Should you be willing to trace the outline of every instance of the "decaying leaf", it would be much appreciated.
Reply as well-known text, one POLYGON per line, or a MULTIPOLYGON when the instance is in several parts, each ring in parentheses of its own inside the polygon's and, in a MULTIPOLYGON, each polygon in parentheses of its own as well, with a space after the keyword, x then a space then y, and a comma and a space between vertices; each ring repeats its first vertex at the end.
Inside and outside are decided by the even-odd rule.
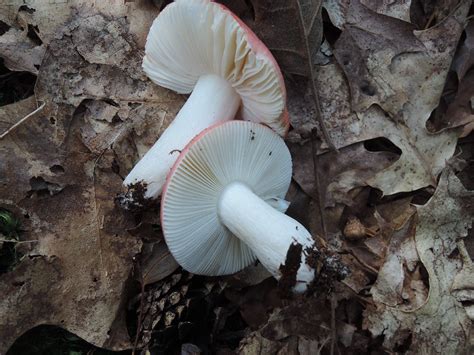
POLYGON ((132 1, 122 1, 106 0, 92 3, 87 0, 63 0, 41 1, 23 1, 10 0, 0 3, 0 20, 9 25, 17 28, 22 27, 27 30, 29 26, 33 28, 38 36, 45 45, 48 45, 56 36, 62 26, 77 14, 80 8, 82 10, 88 9, 106 16, 121 17, 126 17, 129 24, 129 33, 135 36, 138 46, 143 48, 145 43, 147 33, 151 23, 158 14, 159 10, 151 1, 142 0, 132 1))
MULTIPOLYGON (((423 31, 417 31, 408 23, 373 13, 356 1, 352 1, 344 23, 344 30, 335 45, 335 56, 337 62, 317 67, 317 81, 320 92, 322 112, 333 142, 339 148, 361 141, 382 137, 387 138, 402 151, 400 158, 394 163, 374 174, 366 183, 381 190, 385 195, 404 191, 411 191, 430 185, 436 185, 436 178, 454 152, 458 132, 448 130, 432 135, 425 127, 426 122, 437 105, 443 89, 444 83, 469 7, 469 2, 463 2, 454 13, 437 26, 423 31)), ((314 126, 310 121, 301 121, 299 125, 314 126)))
MULTIPOLYGON (((318 163, 318 169, 320 184, 319 188, 324 202, 324 206, 333 206, 337 203, 352 204, 351 198, 348 192, 357 187, 366 186, 369 179, 378 171, 390 165, 397 157, 397 155, 389 152, 371 152, 366 149, 363 144, 359 143, 340 149, 339 152, 329 152, 319 156, 318 163)), ((306 142, 303 144, 297 143, 293 144, 289 144, 290 150, 294 158, 294 178, 296 181, 306 193, 314 198, 318 199, 314 175, 313 160, 308 158, 314 154, 311 147, 311 142, 306 142)))
MULTIPOLYGON (((2 182, 1 190, 2 206, 15 212, 21 219, 26 238, 37 242, 26 243, 21 251, 24 257, 14 270, 1 276, 0 327, 0 352, 4 353, 17 337, 34 326, 41 324, 54 324, 62 326, 97 345, 121 348, 129 346, 121 311, 121 297, 132 263, 132 258, 139 250, 140 242, 126 236, 120 228, 127 222, 119 215, 105 193, 112 186, 120 187, 121 181, 116 175, 105 169, 97 169, 94 174, 94 165, 88 163, 89 156, 77 138, 77 129, 70 126, 69 148, 54 140, 47 115, 39 115, 3 139, 1 152, 2 158, 1 170, 2 182)), ((17 115, 29 109, 27 103, 35 100, 13 104, 17 115)))
POLYGON ((472 84, 474 81, 474 70, 470 70, 459 84, 457 93, 453 101, 449 106, 445 114, 445 120, 439 129, 443 129, 455 127, 464 127, 461 136, 467 136, 474 128, 474 111, 473 107, 474 101, 474 88, 472 84))
MULTIPOLYGON (((39 241, 23 251, 25 257, 13 272, 2 275, 1 294, 6 296, 0 302, 0 352, 4 352, 20 334, 39 324, 54 324, 65 328, 95 345, 115 349, 131 347, 125 324, 126 281, 132 268, 134 255, 140 251, 141 241, 127 233, 131 220, 114 206, 113 196, 121 190, 122 177, 144 151, 152 144, 162 129, 162 124, 174 116, 182 102, 181 98, 151 84, 142 74, 140 48, 130 32, 129 24, 124 17, 109 18, 85 9, 51 38, 39 72, 35 91, 36 99, 45 104, 45 108, 2 139, 0 168, 2 205, 20 214, 27 231, 25 238, 39 241), (22 307, 10 307, 19 303, 22 307)), ((2 127, 7 128, 36 108, 36 100, 32 98, 2 108, 2 127)))
POLYGON ((366 0, 361 0, 361 3, 368 8, 378 13, 405 21, 410 23, 410 9, 412 2, 411 0, 395 0, 388 2, 388 1, 366 0))
POLYGON ((27 71, 37 75, 38 69, 44 56, 45 48, 41 43, 36 43, 31 39, 27 37, 27 31, 22 31, 15 28, 11 27, 7 32, 0 36, 0 56, 3 58, 5 66, 12 71, 27 71))
POLYGON ((469 70, 473 67, 474 63, 474 21, 471 19, 465 29, 465 37, 463 42, 458 51, 457 55, 453 61, 453 68, 456 72, 459 80, 461 81, 469 70))
POLYGON ((266 324, 256 332, 252 333, 242 341, 239 350, 239 354, 266 354, 270 353, 293 354, 299 353, 304 354, 318 354, 323 347, 328 344, 331 334, 330 310, 320 301, 311 299, 309 300, 300 300, 282 308, 277 308, 270 316, 266 324), (296 313, 300 317, 294 317, 296 313))
POLYGON ((269 48, 279 64, 283 72, 308 77, 311 69, 308 64, 315 65, 322 37, 321 0, 251 0, 251 8, 245 0, 222 0, 218 2, 224 4, 246 22, 246 23, 269 48))
MULTIPOLYGON (((332 292, 303 297, 280 293, 278 284, 259 263, 236 274, 217 279, 191 275, 178 268, 159 232, 159 205, 136 214, 124 213, 114 206, 114 197, 121 190, 123 178, 162 133, 184 102, 184 98, 151 83, 140 69, 147 31, 160 8, 171 1, 11 1, 0 3, 0 78, 27 75, 32 82, 21 96, 0 103, 20 101, 0 107, 0 209, 19 219, 19 233, 6 243, 14 243, 19 258, 0 277, 0 354, 22 333, 39 324, 56 324, 103 348, 119 350, 143 345, 143 353, 180 351, 255 354, 290 354, 407 352, 412 353, 461 353, 469 344, 474 295, 473 263, 469 255, 473 245, 466 236, 472 226, 473 196, 446 165, 452 166, 466 185, 472 171, 472 135, 458 142, 459 135, 468 135, 473 126, 472 61, 473 25, 469 0, 400 0, 386 1, 364 0, 222 0, 269 46, 285 74, 292 127, 287 140, 293 158, 294 178, 287 199, 292 201, 287 214, 299 220, 352 270, 348 277, 332 286, 332 292), (321 142, 321 123, 314 118, 322 118, 331 138, 321 142), (327 151, 332 141, 337 151, 327 151)), ((323 266, 314 258, 319 272, 323 266)))
POLYGON ((384 344, 388 349, 407 342, 412 353, 460 353, 468 344, 470 321, 462 305, 452 293, 453 278, 461 269, 460 258, 451 256, 457 247, 457 240, 466 236, 474 217, 473 213, 474 193, 466 190, 452 171, 444 170, 435 193, 426 205, 417 207, 418 219, 414 240, 407 239, 404 243, 396 242, 396 252, 389 255, 400 255, 395 259, 388 259, 384 266, 388 270, 378 275, 378 280, 371 290, 374 295, 375 306, 368 308, 365 314, 365 325, 375 336, 384 334, 384 344), (407 279, 407 271, 413 270, 414 262, 419 259, 429 275, 429 294, 422 290, 426 287, 421 281, 407 279), (415 292, 409 293, 400 293, 406 280, 411 281, 407 285, 415 292), (406 296, 412 305, 407 308, 399 305, 406 296), (406 242, 414 243, 417 255, 413 254, 414 250, 406 242), (413 337, 408 340, 409 333, 413 337), (425 294, 427 298, 420 297, 425 294))
POLYGON ((150 243, 144 246, 149 250, 143 250, 146 254, 146 258, 142 261, 141 270, 140 269, 141 276, 139 281, 146 285, 162 280, 171 274, 177 269, 179 265, 171 254, 166 245, 163 239, 155 243, 150 243))
POLYGON ((469 318, 473 321, 474 319, 474 306, 472 303, 474 300, 474 264, 469 254, 468 253, 463 240, 458 240, 457 247, 459 251, 461 257, 462 263, 462 268, 456 276, 454 280, 451 288, 453 296, 460 302, 462 303, 464 307, 469 318))

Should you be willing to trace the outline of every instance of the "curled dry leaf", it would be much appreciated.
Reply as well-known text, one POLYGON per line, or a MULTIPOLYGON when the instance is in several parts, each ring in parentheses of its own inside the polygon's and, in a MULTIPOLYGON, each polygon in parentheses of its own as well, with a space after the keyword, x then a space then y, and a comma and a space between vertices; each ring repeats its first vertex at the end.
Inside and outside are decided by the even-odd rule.
POLYGON ((405 240, 415 246, 410 247, 406 242, 400 243, 395 240, 392 244, 392 255, 402 255, 407 260, 403 263, 407 269, 403 270, 401 259, 396 258, 392 261, 389 257, 384 265, 387 269, 379 275, 377 282, 372 289, 375 305, 366 310, 364 323, 374 336, 384 334, 384 346, 391 349, 405 342, 412 353, 426 352, 431 353, 459 353, 466 347, 469 334, 470 320, 462 305, 452 292, 453 276, 463 270, 459 258, 452 255, 457 247, 457 239, 467 236, 467 230, 472 227, 473 216, 474 193, 466 190, 452 171, 446 169, 442 174, 436 192, 426 205, 417 207, 418 217, 414 239, 405 240), (428 274, 429 280, 429 293, 426 293, 425 287, 419 278, 412 278, 409 284, 414 293, 400 293, 408 275, 406 271, 412 270, 418 260, 422 263, 428 274), (408 309, 400 306, 401 299, 407 297, 411 305, 408 309), (408 334, 412 335, 411 340, 407 339, 408 334), (426 298, 421 297, 425 294, 426 298))
POLYGON ((354 216, 350 216, 344 228, 343 232, 346 238, 357 240, 357 239, 361 239, 367 237, 372 237, 376 235, 376 230, 372 228, 368 228, 364 226, 358 218, 354 216))
POLYGON ((146 255, 142 262, 141 269, 141 277, 139 281, 145 285, 153 283, 161 280, 172 274, 179 266, 166 245, 163 239, 154 243, 149 243, 149 245, 145 245, 146 249, 144 251, 146 255))
POLYGON ((473 67, 474 63, 474 22, 472 18, 471 18, 465 29, 465 36, 464 40, 457 53, 453 61, 452 67, 456 72, 459 80, 461 81, 469 70, 473 67))

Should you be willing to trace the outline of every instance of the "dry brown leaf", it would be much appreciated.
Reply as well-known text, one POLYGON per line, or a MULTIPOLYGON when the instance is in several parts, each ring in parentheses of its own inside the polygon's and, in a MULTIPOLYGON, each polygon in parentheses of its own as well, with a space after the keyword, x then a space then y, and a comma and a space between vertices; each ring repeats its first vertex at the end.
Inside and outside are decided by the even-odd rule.
MULTIPOLYGON (((445 165, 446 160, 454 153, 458 133, 448 130, 435 135, 428 132, 425 125, 433 109, 437 106, 469 6, 465 1, 453 14, 437 26, 425 31, 416 31, 408 23, 371 12, 356 2, 352 2, 343 32, 336 44, 335 54, 349 82, 349 87, 339 65, 333 62, 317 67, 317 85, 320 91, 322 113, 335 147, 340 148, 362 141, 382 137, 387 138, 402 151, 400 159, 366 179, 367 184, 380 189, 385 194, 392 194, 403 191, 411 191, 430 185, 436 185, 436 177, 445 165)), ((306 127, 306 131, 315 125, 304 115, 293 119, 300 120, 299 125, 306 127)))
POLYGON ((145 257, 142 256, 142 264, 140 269, 141 275, 140 282, 146 285, 159 281, 172 274, 179 266, 166 245, 163 239, 155 243, 145 244, 142 253, 145 257))
POLYGON ((390 307, 396 307, 401 310, 406 311, 418 308, 426 299, 428 291, 420 278, 418 266, 418 256, 416 250, 414 237, 416 224, 416 218, 411 218, 405 226, 399 230, 394 232, 390 239, 390 243, 387 248, 384 262, 380 269, 375 283, 371 290, 372 297, 375 302, 383 304, 390 307))
POLYGON ((308 300, 294 300, 288 305, 281 308, 276 308, 270 316, 266 324, 257 331, 242 340, 239 350, 239 354, 266 354, 270 353, 287 354, 295 354, 299 353, 308 354, 318 354, 322 348, 326 345, 331 337, 330 318, 330 307, 327 307, 322 300, 310 299, 308 300), (298 317, 294 317, 297 313, 298 317))
MULTIPOLYGON (((358 143, 339 150, 339 152, 329 152, 319 156, 318 163, 318 170, 320 183, 319 192, 324 199, 324 207, 335 206, 336 203, 352 204, 352 199, 348 192, 354 189, 354 188, 367 185, 367 181, 378 171, 388 166, 396 160, 397 155, 387 152, 371 152, 365 149, 363 143, 358 143)), ((293 156, 294 174, 293 178, 307 194, 318 200, 318 197, 314 175, 313 161, 311 157, 313 153, 310 141, 303 144, 297 143, 293 144, 289 143, 290 150, 293 156)))
MULTIPOLYGON (((0 352, 4 352, 20 334, 37 325, 47 323, 63 327, 95 345, 112 349, 123 349, 131 346, 125 324, 126 281, 132 268, 134 255, 140 251, 141 240, 126 233, 134 223, 114 206, 113 196, 121 190, 122 178, 140 156, 154 141, 182 104, 183 98, 150 84, 141 71, 141 50, 131 33, 130 25, 124 17, 107 17, 87 9, 74 17, 64 29, 58 30, 50 40, 39 74, 35 90, 36 98, 45 105, 44 109, 11 132, 2 140, 0 165, 2 206, 23 216, 22 221, 27 231, 25 238, 36 240, 24 253, 28 256, 11 272, 1 276, 1 294, 6 295, 0 302, 0 352), (23 306, 11 308, 11 304, 18 302, 23 306)), ((2 128, 6 129, 38 106, 33 98, 2 108, 2 128)))
MULTIPOLYGON (((13 71, 27 71, 36 74, 44 56, 46 46, 55 38, 60 31, 62 26, 75 16, 79 9, 88 9, 93 12, 100 12, 106 15, 126 19, 129 26, 129 34, 133 36, 140 47, 144 47, 147 32, 159 9, 148 1, 144 0, 129 2, 125 1, 118 5, 116 1, 108 1, 92 2, 85 0, 75 0, 61 1, 30 2, 26 3, 19 1, 8 1, 0 3, 0 21, 11 27, 8 31, 0 37, 0 56, 4 58, 6 67, 13 71)), ((111 38, 111 43, 105 46, 116 46, 111 38)), ((95 42, 96 46, 101 44, 95 42)))
POLYGON ((472 68, 474 64, 474 22, 471 18, 465 29, 465 38, 457 53, 452 65, 453 69, 456 71, 459 81, 463 80, 464 77, 468 70, 472 68))
POLYGON ((0 3, 0 20, 11 26, 27 29, 28 25, 33 26, 36 30, 38 36, 46 46, 53 40, 60 31, 61 27, 73 17, 81 8, 81 11, 89 10, 96 13, 101 13, 106 16, 125 17, 129 25, 129 33, 134 36, 139 47, 143 48, 146 40, 146 36, 153 20, 155 19, 159 12, 158 8, 150 1, 145 0, 127 1, 103 0, 104 1, 74 0, 30 1, 26 2, 22 1, 8 0, 0 3))
POLYGON ((451 289, 453 295, 458 301, 462 303, 464 307, 469 318, 474 322, 474 307, 473 303, 474 299, 474 264, 465 246, 464 240, 458 240, 458 249, 461 257, 462 263, 462 268, 459 272, 454 279, 451 289))
POLYGON ((473 125, 474 121, 474 84, 473 86, 474 78, 474 70, 470 70, 460 83, 458 87, 458 91, 453 101, 449 106, 445 114, 445 119, 441 126, 436 128, 443 129, 464 126, 461 136, 466 136, 474 129, 473 125))
POLYGON ((321 0, 279 0, 275 1, 269 0, 251 0, 252 10, 244 0, 222 0, 217 2, 222 3, 244 20, 271 51, 284 73, 310 76, 310 63, 314 65, 322 39, 321 0))
POLYGON ((4 64, 10 71, 27 71, 37 75, 38 69, 41 63, 45 50, 44 46, 35 42, 27 37, 27 30, 21 31, 15 28, 11 27, 7 32, 0 36, 0 55, 4 60, 4 64))
MULTIPOLYGON (((140 241, 127 236, 122 228, 127 222, 115 208, 107 193, 110 188, 119 188, 122 180, 108 168, 94 168, 94 157, 89 156, 77 138, 77 127, 71 126, 69 122, 64 122, 64 128, 70 129, 67 146, 54 139, 52 128, 47 116, 39 114, 5 138, 1 146, 2 206, 16 213, 26 231, 24 238, 36 241, 20 251, 26 255, 16 269, 1 276, 0 327, 0 352, 4 353, 17 337, 34 326, 41 324, 53 324, 64 327, 97 345, 121 348, 129 346, 122 310, 122 293, 132 265, 132 258, 139 251, 140 241)), ((15 113, 22 114, 31 108, 31 98, 13 105, 15 113)), ((16 117, 9 116, 10 123, 16 117)))
POLYGON ((361 3, 368 8, 380 14, 395 18, 408 22, 410 22, 410 11, 412 0, 395 0, 389 1, 367 0, 361 0, 361 3))
MULTIPOLYGON (((400 307, 397 300, 390 300, 389 290, 400 290, 401 278, 406 277, 401 269, 398 273, 389 272, 390 266, 397 268, 402 260, 398 257, 393 262, 387 259, 387 270, 379 275, 379 280, 372 289, 376 303, 374 307, 369 307, 365 314, 365 325, 375 337, 384 333, 384 346, 391 350, 407 341, 410 334, 413 338, 404 346, 409 346, 410 353, 460 353, 468 344, 470 321, 463 307, 452 292, 452 287, 456 274, 462 270, 459 258, 452 255, 456 248, 458 239, 467 236, 467 231, 472 225, 473 217, 474 193, 466 190, 452 171, 444 170, 435 193, 426 205, 417 207, 418 215, 415 238, 416 252, 429 277, 429 292, 426 299, 422 300, 423 287, 422 280, 412 279, 410 284, 413 294, 407 294, 413 307, 400 307)), ((404 248, 401 243, 397 252, 412 261, 404 262, 408 270, 414 266, 415 256, 408 245, 404 248)))

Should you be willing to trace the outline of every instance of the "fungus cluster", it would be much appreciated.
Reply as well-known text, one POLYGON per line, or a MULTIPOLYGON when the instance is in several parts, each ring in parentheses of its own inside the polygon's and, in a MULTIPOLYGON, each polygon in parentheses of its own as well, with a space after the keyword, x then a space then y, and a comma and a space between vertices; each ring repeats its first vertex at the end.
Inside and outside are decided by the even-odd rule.
MULTIPOLYGON (((274 58, 262 42, 232 13, 222 5, 205 0, 177 0, 166 7, 155 20, 147 38, 143 68, 148 77, 156 84, 182 94, 192 93, 171 124, 127 176, 123 184, 131 190, 135 186, 145 187, 143 194, 145 199, 155 199, 161 194, 162 188, 168 174, 179 153, 191 139, 205 129, 217 123, 239 118, 250 121, 263 123, 284 137, 289 127, 288 115, 285 107, 286 93, 282 75, 274 58)), ((128 201, 131 205, 135 201, 128 201)))
POLYGON ((145 188, 142 198, 155 199, 161 194, 161 223, 166 242, 172 254, 183 268, 193 273, 212 276, 235 273, 258 259, 276 279, 280 279, 282 266, 292 245, 299 245, 301 252, 301 263, 296 272, 295 292, 305 291, 314 278, 314 269, 306 263, 305 249, 314 248, 314 241, 309 232, 299 223, 285 214, 288 204, 284 199, 291 180, 292 169, 291 156, 281 136, 285 135, 289 127, 284 82, 276 61, 261 41, 234 15, 222 5, 206 0, 177 0, 162 11, 153 24, 147 39, 143 69, 154 83, 180 93, 192 93, 172 123, 155 144, 126 177, 124 184, 130 189, 137 185, 145 188))

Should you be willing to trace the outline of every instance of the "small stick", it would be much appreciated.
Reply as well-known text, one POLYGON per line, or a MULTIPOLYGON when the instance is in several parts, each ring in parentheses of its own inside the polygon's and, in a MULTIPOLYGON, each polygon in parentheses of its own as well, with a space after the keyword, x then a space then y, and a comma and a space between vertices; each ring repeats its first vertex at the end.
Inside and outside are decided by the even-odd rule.
POLYGON ((330 299, 331 305, 331 335, 330 354, 334 355, 334 351, 336 340, 337 333, 336 332, 336 318, 335 314, 336 306, 336 301, 333 294, 330 299))
POLYGON ((140 301, 139 310, 137 329, 133 345, 132 354, 133 355, 135 355, 135 351, 137 350, 140 337, 141 333, 140 333, 144 316, 144 310, 143 312, 145 295, 144 297, 145 290, 145 285, 142 268, 140 262, 138 265, 138 272, 140 273, 141 287, 140 301))
POLYGON ((42 105, 32 112, 27 115, 21 119, 16 123, 13 125, 6 131, 0 135, 0 139, 2 139, 19 126, 31 117, 43 109, 46 103, 43 103, 42 105))
POLYGON ((39 240, 34 240, 20 241, 8 239, 0 239, 0 242, 9 243, 14 243, 18 244, 27 243, 39 242, 39 240))
POLYGON ((317 195, 318 197, 318 204, 319 210, 321 217, 321 226, 323 234, 326 238, 327 232, 325 222, 324 213, 323 198, 321 192, 319 177, 318 170, 318 164, 317 147, 314 141, 318 141, 317 130, 316 128, 313 128, 311 132, 311 144, 313 160, 313 165, 315 181, 317 195))

